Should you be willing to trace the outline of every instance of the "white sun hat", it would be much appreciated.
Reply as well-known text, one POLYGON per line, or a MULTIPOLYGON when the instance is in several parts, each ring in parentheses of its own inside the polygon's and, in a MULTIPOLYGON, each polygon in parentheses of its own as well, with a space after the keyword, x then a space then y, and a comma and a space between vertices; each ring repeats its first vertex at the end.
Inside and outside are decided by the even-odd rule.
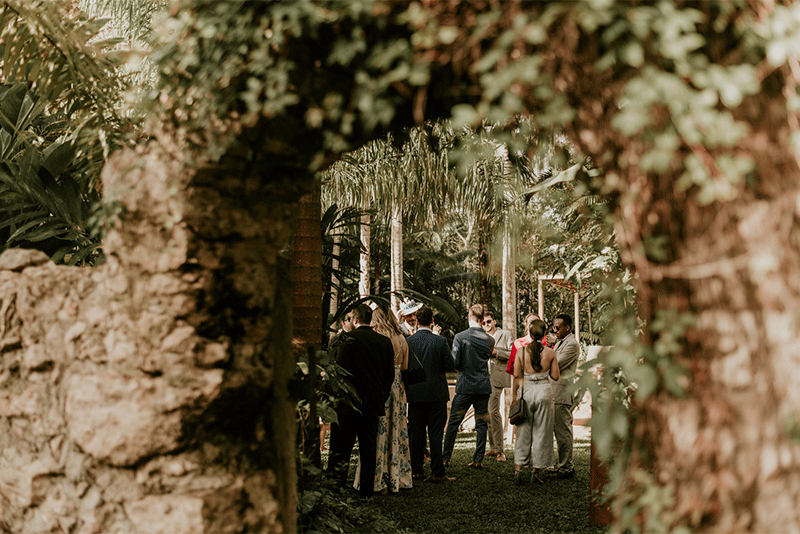
POLYGON ((398 315, 401 317, 415 313, 422 307, 422 303, 418 303, 408 299, 406 299, 401 303, 400 308, 398 315))

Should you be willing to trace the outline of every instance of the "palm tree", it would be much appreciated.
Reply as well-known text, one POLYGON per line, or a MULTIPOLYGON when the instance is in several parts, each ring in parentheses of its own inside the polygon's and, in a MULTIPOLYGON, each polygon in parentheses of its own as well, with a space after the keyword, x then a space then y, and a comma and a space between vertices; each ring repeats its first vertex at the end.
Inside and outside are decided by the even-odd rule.
POLYGON ((448 194, 447 187, 449 171, 448 164, 447 139, 451 136, 442 122, 424 127, 417 127, 408 131, 408 136, 403 146, 399 167, 384 197, 391 205, 391 299, 393 311, 400 309, 398 296, 404 288, 403 263, 404 223, 430 228, 440 221, 443 212, 441 208, 448 194), (437 146, 433 146, 432 142, 437 142, 437 146))
POLYGON ((465 246, 475 246, 477 250, 477 269, 480 274, 477 301, 486 306, 491 306, 492 302, 489 275, 489 248, 496 234, 501 232, 509 203, 514 197, 506 146, 493 140, 490 129, 467 131, 461 138, 463 145, 460 149, 460 176, 451 180, 452 193, 450 210, 464 219, 467 223, 468 232, 465 238, 465 246))
POLYGON ((166 8, 170 2, 163 0, 80 0, 77 7, 94 17, 108 17, 110 22, 105 31, 124 38, 129 48, 148 39, 152 31, 153 16, 166 8))
POLYGON ((370 237, 372 221, 372 215, 376 212, 375 201, 378 196, 377 188, 391 168, 382 163, 391 156, 392 147, 382 139, 370 143, 344 156, 322 175, 323 204, 327 206, 334 204, 344 207, 353 207, 362 210, 360 230, 361 249, 360 262, 359 296, 364 297, 371 294, 370 267, 370 252, 371 248, 370 237))
POLYGON ((431 146, 432 140, 441 139, 442 129, 437 125, 409 130, 401 150, 396 148, 391 137, 370 143, 352 153, 331 169, 325 182, 326 190, 331 202, 335 199, 341 205, 348 205, 371 211, 362 218, 362 236, 361 277, 359 293, 362 297, 378 289, 371 286, 369 279, 370 263, 370 225, 377 224, 390 228, 390 290, 392 306, 395 311, 399 308, 398 295, 403 289, 403 229, 405 223, 431 225, 439 219, 441 212, 438 208, 446 197, 447 169, 447 152, 431 146))

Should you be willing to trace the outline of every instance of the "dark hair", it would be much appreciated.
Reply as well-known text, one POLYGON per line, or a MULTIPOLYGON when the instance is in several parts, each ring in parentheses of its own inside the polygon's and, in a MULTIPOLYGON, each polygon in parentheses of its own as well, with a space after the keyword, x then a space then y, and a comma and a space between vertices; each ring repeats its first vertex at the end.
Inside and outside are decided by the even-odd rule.
POLYGON ((556 316, 556 319, 561 319, 563 322, 564 326, 570 327, 570 329, 572 328, 573 324, 573 320, 571 316, 566 314, 560 314, 556 316))
POLYGON ((539 319, 532 321, 528 333, 532 340, 530 344, 525 347, 526 353, 530 354, 531 364, 534 371, 538 372, 542 372, 541 359, 542 346, 541 341, 547 330, 547 326, 545 322, 539 319), (532 350, 526 350, 530 348, 532 350))
POLYGON ((495 319, 494 311, 493 313, 490 309, 485 309, 483 315, 485 317, 490 317, 493 319, 495 319))
POLYGON ((417 313, 417 321, 419 325, 427 327, 431 325, 433 318, 433 313, 432 309, 426 306, 422 306, 417 313))
POLYGON ((359 325, 369 325, 371 321, 372 317, 372 310, 368 305, 361 303, 351 310, 351 314, 358 318, 359 325))

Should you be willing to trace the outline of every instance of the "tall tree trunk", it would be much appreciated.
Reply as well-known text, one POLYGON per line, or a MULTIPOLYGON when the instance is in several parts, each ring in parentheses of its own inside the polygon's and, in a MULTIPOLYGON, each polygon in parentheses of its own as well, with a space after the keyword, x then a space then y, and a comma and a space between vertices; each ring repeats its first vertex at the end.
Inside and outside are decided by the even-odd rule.
MULTIPOLYGON (((338 298, 339 294, 338 285, 340 282, 336 273, 338 272, 340 263, 339 261, 341 237, 338 233, 333 236, 332 256, 331 265, 330 298, 329 315, 334 316, 338 309, 338 298)), ((336 332, 332 331, 330 333, 330 339, 334 336, 336 332)))
POLYGON ((517 334, 517 327, 516 323, 517 315, 516 288, 515 273, 516 275, 516 237, 513 222, 507 218, 504 225, 503 234, 502 288, 502 328, 512 333, 516 338, 517 334))
POLYGON ((487 224, 483 220, 479 222, 477 230, 478 236, 478 265, 479 277, 478 302, 486 307, 491 308, 492 303, 491 296, 491 286, 489 276, 488 255, 486 233, 487 235, 487 224))
MULTIPOLYGON (((787 431, 797 418, 800 395, 797 385, 799 342, 787 311, 800 308, 800 286, 797 275, 800 262, 800 234, 797 229, 798 172, 775 168, 771 179, 764 174, 759 196, 747 194, 736 201, 711 207, 676 199, 671 183, 654 187, 653 196, 664 201, 652 209, 628 206, 628 213, 639 213, 644 228, 657 212, 660 223, 652 235, 667 235, 673 247, 672 264, 638 270, 640 307, 650 326, 663 322, 667 310, 696 316, 696 324, 686 332, 684 350, 670 357, 688 370, 685 395, 676 397, 664 389, 636 404, 631 432, 634 440, 647 444, 645 456, 637 457, 639 465, 654 474, 652 483, 668 489, 687 515, 710 522, 717 531, 742 532, 796 531, 800 524, 796 505, 800 498, 797 472, 800 467, 800 447, 787 431), (722 217, 729 223, 715 226, 722 217)), ((656 347, 671 330, 646 330, 646 344, 656 347)), ((635 486, 627 486, 629 494, 637 495, 635 486)))
POLYGON ((359 290, 359 296, 363 298, 370 294, 370 285, 371 281, 370 272, 370 255, 371 216, 367 214, 361 217, 361 237, 360 271, 359 290))
POLYGON ((313 348, 320 349, 323 337, 322 330, 323 326, 322 311, 323 282, 321 269, 322 259, 320 184, 317 182, 310 193, 303 195, 298 202, 296 212, 296 229, 293 241, 292 273, 294 277, 293 296, 293 342, 303 351, 313 348))
POLYGON ((396 201, 393 209, 391 225, 391 295, 391 306, 393 311, 397 312, 399 309, 399 299, 396 292, 403 289, 403 228, 402 207, 396 201))
POLYGON ((300 430, 304 454, 318 465, 321 461, 319 449, 319 424, 316 407, 316 353, 321 347, 323 339, 322 298, 323 294, 322 269, 321 207, 321 186, 317 180, 310 192, 301 197, 295 211, 296 229, 293 241, 292 274, 294 278, 293 291, 293 343, 296 349, 307 353, 309 372, 307 376, 306 393, 310 406, 308 419, 302 422, 300 430))
MULTIPOLYGON (((800 532, 800 445, 798 424, 800 353, 797 312, 800 307, 800 176, 797 157, 783 144, 789 136, 781 85, 772 80, 764 91, 737 110, 753 130, 738 146, 755 158, 753 183, 740 186, 735 199, 702 204, 696 196, 675 188, 679 175, 648 175, 626 168, 627 194, 621 195, 616 230, 626 261, 637 269, 639 313, 646 322, 643 343, 652 350, 644 364, 654 368, 663 386, 634 404, 629 439, 644 446, 629 473, 640 468, 651 477, 649 484, 670 496, 672 519, 700 531, 733 532, 800 532), (641 236, 664 237, 658 261, 645 255, 641 236), (665 386, 672 380, 683 386, 685 393, 676 396, 665 386), (670 368, 673 362, 689 371, 684 378, 670 368), (684 335, 680 325, 681 318, 690 325, 684 335)), ((632 473, 623 491, 628 497, 640 495, 643 478, 634 484, 632 473)), ((616 161, 635 161, 637 148, 629 145, 616 161)))

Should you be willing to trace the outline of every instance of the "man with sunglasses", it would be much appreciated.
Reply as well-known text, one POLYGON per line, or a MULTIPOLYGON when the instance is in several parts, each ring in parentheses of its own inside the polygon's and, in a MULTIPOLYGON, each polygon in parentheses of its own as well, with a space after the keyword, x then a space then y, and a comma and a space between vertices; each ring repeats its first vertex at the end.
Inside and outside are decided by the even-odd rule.
POLYGON ((490 381, 492 390, 488 403, 489 419, 489 443, 490 449, 484 456, 495 456, 498 462, 506 462, 504 451, 503 420, 507 415, 510 404, 510 395, 511 377, 505 372, 511 350, 512 334, 506 330, 498 329, 494 314, 491 310, 485 310, 482 323, 483 330, 495 339, 495 344, 489 364, 490 381), (501 396, 505 390, 505 409, 501 416, 501 396))

